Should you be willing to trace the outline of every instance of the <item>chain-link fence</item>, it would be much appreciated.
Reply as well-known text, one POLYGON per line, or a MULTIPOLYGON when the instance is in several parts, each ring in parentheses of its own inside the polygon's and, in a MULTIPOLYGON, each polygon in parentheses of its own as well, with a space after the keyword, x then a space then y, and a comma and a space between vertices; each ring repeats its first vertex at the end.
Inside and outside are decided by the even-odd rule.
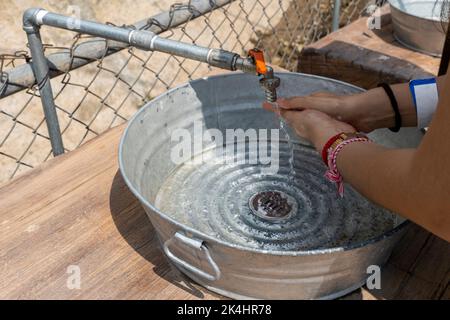
MULTIPOLYGON (((52 85, 65 149, 70 151, 103 132, 128 120, 138 108, 166 90, 186 81, 203 76, 210 71, 208 65, 157 52, 145 52, 116 43, 83 35, 77 35, 68 43, 58 34, 57 38, 61 43, 46 43, 45 54, 51 62, 52 85)), ((292 71, 296 70, 300 51, 306 45, 317 40, 331 32, 334 0, 248 0, 222 1, 225 5, 219 7, 215 0, 208 0, 210 9, 199 13, 194 1, 184 4, 172 4, 167 12, 157 15, 158 11, 148 14, 153 17, 137 24, 133 28, 151 30, 165 37, 209 47, 220 48, 244 55, 247 50, 257 47, 266 51, 269 62, 292 71)), ((52 157, 51 148, 39 95, 29 63, 30 57, 24 40, 22 51, 0 52, 0 183, 6 181, 52 157)), ((369 0, 342 0, 341 5, 340 26, 346 25, 360 16, 369 0)), ((42 32, 46 42, 45 33, 52 31, 45 28, 42 32)), ((18 9, 17 19, 23 14, 18 9)))

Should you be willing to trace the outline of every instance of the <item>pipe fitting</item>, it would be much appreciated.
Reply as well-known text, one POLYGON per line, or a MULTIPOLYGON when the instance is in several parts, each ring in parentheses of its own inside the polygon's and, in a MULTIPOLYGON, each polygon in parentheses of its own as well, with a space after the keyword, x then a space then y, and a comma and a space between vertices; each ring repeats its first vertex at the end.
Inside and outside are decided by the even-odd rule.
POLYGON ((277 101, 277 89, 280 85, 281 84, 281 80, 280 78, 275 76, 274 73, 273 68, 268 66, 267 68, 267 72, 264 76, 260 81, 260 86, 264 89, 267 101, 273 103, 277 101))
POLYGON ((235 68, 234 70, 240 70, 246 73, 251 73, 255 74, 256 72, 256 66, 252 58, 247 58, 239 57, 236 59, 235 68))
POLYGON ((223 50, 217 49, 211 49, 208 54, 207 57, 207 63, 212 66, 220 68, 229 70, 234 71, 236 70, 236 61, 239 57, 239 55, 238 54, 223 50))
POLYGON ((42 18, 49 12, 41 8, 30 8, 25 11, 23 15, 23 30, 28 33, 33 32, 35 32, 43 23, 42 18))
POLYGON ((129 44, 140 49, 149 50, 153 51, 154 49, 154 42, 158 37, 157 35, 152 32, 149 31, 131 30, 129 34, 129 44))

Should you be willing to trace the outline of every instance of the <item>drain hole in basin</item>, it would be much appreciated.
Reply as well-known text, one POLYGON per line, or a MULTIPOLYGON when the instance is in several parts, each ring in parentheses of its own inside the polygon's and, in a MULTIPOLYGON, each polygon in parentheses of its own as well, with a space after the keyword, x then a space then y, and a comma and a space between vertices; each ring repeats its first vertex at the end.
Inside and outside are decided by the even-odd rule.
POLYGON ((260 192, 252 196, 249 200, 249 206, 252 212, 259 217, 263 219, 268 220, 275 222, 283 221, 291 217, 296 207, 294 198, 281 191, 263 191, 265 192, 260 192))

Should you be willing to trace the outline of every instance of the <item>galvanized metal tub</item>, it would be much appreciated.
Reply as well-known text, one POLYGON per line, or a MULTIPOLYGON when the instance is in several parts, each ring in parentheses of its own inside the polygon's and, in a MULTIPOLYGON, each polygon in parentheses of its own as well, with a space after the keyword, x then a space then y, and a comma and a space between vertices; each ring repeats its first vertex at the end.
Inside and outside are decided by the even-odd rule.
POLYGON ((441 12, 443 1, 429 0, 389 0, 394 31, 394 36, 398 42, 411 49, 417 51, 433 56, 441 57, 445 40, 445 36, 448 26, 448 22, 441 21, 441 12))
MULTIPOLYGON (((275 115, 263 110, 261 106, 264 96, 256 78, 251 75, 235 73, 196 80, 169 91, 146 105, 131 120, 122 138, 119 152, 120 170, 129 188, 140 201, 156 231, 163 249, 167 256, 182 272, 195 281, 213 291, 231 298, 266 299, 327 299, 336 298, 352 291, 361 286, 368 276, 367 269, 370 265, 383 266, 408 223, 400 219, 395 227, 366 241, 345 246, 310 250, 271 250, 254 248, 224 240, 198 230, 195 226, 187 225, 159 208, 155 204, 161 187, 176 167, 170 160, 171 142, 171 133, 178 128, 191 128, 193 120, 200 120, 205 127, 224 128, 270 128, 278 126, 275 115)), ((282 84, 279 90, 280 96, 306 95, 318 91, 329 91, 344 94, 362 92, 359 88, 338 81, 314 76, 292 73, 280 73, 282 84)), ((395 135, 384 129, 373 134, 374 139, 392 147, 415 147, 423 135, 413 128, 395 135)), ((320 157, 311 151, 313 162, 321 165, 320 157)), ((321 184, 324 180, 321 166, 316 179, 321 184)), ((191 197, 209 196, 192 192, 191 197)))

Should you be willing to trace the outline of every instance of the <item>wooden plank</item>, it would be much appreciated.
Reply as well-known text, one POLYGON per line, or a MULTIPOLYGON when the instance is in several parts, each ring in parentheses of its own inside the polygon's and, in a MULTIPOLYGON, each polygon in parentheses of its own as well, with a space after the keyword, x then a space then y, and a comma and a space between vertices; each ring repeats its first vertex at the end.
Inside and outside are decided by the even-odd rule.
POLYGON ((33 299, 178 299, 217 298, 218 297, 192 284, 170 267, 159 248, 154 231, 141 206, 128 190, 118 172, 117 155, 119 138, 123 130, 122 126, 112 130, 71 153, 50 161, 37 169, 0 188, 0 255, 0 299, 28 298, 33 299), (68 275, 67 270, 70 265, 80 266, 81 274, 81 290, 70 290, 67 286, 68 275))
POLYGON ((408 81, 415 78, 437 75, 440 63, 440 59, 410 50, 402 46, 394 39, 389 9, 387 5, 382 19, 383 23, 381 30, 369 30, 367 23, 367 18, 362 18, 339 30, 304 48, 299 58, 298 71, 334 78, 360 86, 367 89, 375 87, 380 82, 396 83, 408 81))
POLYGON ((450 286, 448 283, 446 290, 445 290, 440 298, 442 300, 450 300, 450 286))
POLYGON ((432 236, 421 253, 416 263, 410 271, 416 276, 438 284, 446 280, 447 280, 446 285, 450 277, 450 247, 449 243, 435 236, 432 236), (432 261, 435 263, 428 263, 432 261))
POLYGON ((414 298, 429 299, 439 299, 445 292, 448 286, 450 279, 450 244, 443 240, 432 235, 425 244, 414 264, 410 267, 408 280, 404 285, 398 295, 399 298, 410 298, 414 292, 414 298))
POLYGON ((412 223, 401 240, 394 250, 389 261, 395 267, 408 273, 416 262, 419 256, 424 249, 426 244, 429 240, 431 236, 429 232, 418 226, 412 223))

